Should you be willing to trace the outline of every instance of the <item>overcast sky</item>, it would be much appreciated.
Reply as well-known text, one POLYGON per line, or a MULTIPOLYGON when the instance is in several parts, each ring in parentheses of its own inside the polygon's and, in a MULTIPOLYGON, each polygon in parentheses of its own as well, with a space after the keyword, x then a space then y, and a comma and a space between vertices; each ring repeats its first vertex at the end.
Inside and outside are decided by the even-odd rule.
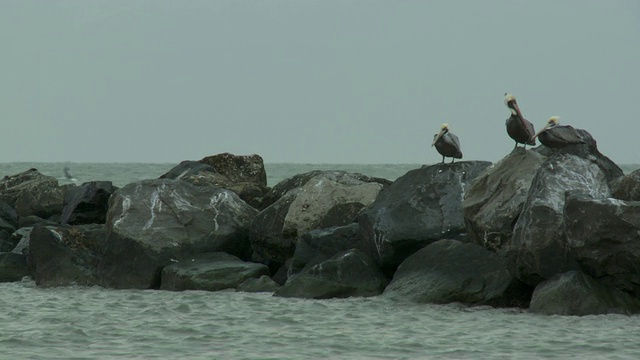
POLYGON ((499 160, 512 150, 514 143, 505 132, 505 120, 510 115, 503 103, 504 92, 515 94, 524 116, 540 129, 551 115, 561 115, 561 122, 588 130, 597 139, 601 152, 620 164, 640 162, 640 0, 551 0, 377 1, 373 0, 209 1, 89 1, 0 0, 0 162, 29 161, 60 162, 175 162, 224 152, 261 155, 266 162, 333 163, 434 163, 441 159, 430 143, 444 121, 460 139, 465 160, 499 160))

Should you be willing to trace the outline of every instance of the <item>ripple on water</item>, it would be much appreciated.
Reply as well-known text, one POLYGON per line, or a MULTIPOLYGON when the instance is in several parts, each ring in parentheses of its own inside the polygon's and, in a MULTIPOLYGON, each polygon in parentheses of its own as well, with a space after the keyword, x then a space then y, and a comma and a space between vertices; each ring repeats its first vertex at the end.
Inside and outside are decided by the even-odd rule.
POLYGON ((31 283, 0 284, 1 301, 9 306, 1 314, 0 345, 6 358, 163 358, 179 356, 192 359, 222 358, 245 359, 298 359, 302 354, 310 358, 464 358, 511 358, 570 357, 635 358, 640 356, 640 350, 632 346, 640 335, 640 317, 619 315, 578 317, 542 316, 511 309, 471 308, 459 305, 435 305, 402 303, 383 298, 316 300, 280 298, 270 294, 148 291, 73 287, 40 290, 31 283))

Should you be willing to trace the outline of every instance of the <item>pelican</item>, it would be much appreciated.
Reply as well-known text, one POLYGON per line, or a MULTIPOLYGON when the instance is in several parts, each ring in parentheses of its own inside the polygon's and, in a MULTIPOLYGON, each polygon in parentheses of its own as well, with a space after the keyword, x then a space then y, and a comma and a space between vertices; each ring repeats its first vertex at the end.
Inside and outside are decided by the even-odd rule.
POLYGON ((536 144, 533 138, 535 132, 533 124, 527 120, 523 118, 520 110, 517 104, 515 96, 505 93, 504 103, 511 110, 511 116, 506 121, 507 134, 515 141, 515 145, 514 150, 518 145, 518 143, 524 144, 524 148, 526 149, 526 145, 534 145, 536 144))
POLYGON ((574 144, 585 144, 585 141, 576 129, 569 125, 559 125, 559 116, 551 116, 545 127, 533 136, 533 140, 538 136, 540 143, 551 148, 559 148, 574 144))
POLYGON ((460 159, 463 155, 461 149, 458 137, 449 131, 449 125, 445 123, 441 125, 441 131, 437 134, 434 135, 434 139, 431 146, 435 146, 437 151, 442 155, 442 163, 444 163, 445 157, 452 157, 452 164, 456 158, 460 159))

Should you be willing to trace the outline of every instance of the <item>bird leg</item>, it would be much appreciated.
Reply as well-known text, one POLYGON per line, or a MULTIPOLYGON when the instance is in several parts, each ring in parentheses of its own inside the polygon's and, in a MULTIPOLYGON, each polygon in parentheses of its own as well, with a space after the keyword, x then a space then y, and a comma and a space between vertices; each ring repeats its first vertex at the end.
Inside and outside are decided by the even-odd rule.
POLYGON ((455 158, 452 158, 451 164, 452 163, 454 163, 455 158))
POLYGON ((445 157, 443 154, 442 159, 442 163, 446 162, 445 161, 445 157))

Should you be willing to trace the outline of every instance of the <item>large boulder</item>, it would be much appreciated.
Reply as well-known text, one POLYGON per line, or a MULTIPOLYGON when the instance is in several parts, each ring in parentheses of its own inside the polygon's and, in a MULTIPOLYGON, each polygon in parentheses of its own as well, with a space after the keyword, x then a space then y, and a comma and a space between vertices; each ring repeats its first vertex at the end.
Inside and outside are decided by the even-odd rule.
POLYGON ((396 299, 401 299, 419 303, 447 303, 456 302, 475 305, 510 306, 526 306, 530 297, 531 289, 517 280, 508 268, 506 259, 476 244, 470 243, 464 243, 457 240, 445 239, 430 244, 409 257, 399 266, 392 280, 384 291, 384 295, 396 299))
POLYGON ((625 201, 612 198, 594 198, 587 194, 576 192, 568 192, 566 198, 566 202, 564 210, 564 218, 566 226, 567 246, 585 272, 605 284, 640 297, 640 201, 625 201))
POLYGON ((319 176, 331 176, 337 181, 345 185, 365 183, 378 183, 386 187, 390 185, 392 181, 383 178, 371 177, 357 173, 349 173, 341 171, 334 171, 314 170, 312 171, 295 175, 289 178, 283 180, 271 188, 268 193, 263 197, 262 208, 263 209, 271 205, 277 201, 290 191, 301 187, 308 183, 311 180, 319 176))
POLYGON ((361 212, 358 219, 364 241, 369 253, 387 274, 391 274, 403 260, 421 248, 440 239, 449 238, 464 240, 468 238, 463 216, 462 201, 466 189, 475 178, 492 163, 483 161, 465 161, 455 163, 438 164, 417 169, 408 172, 379 194, 375 201, 361 212))
POLYGON ((532 286, 534 286, 556 274, 579 269, 572 255, 567 251, 564 220, 563 216, 565 201, 565 192, 569 190, 579 190, 598 198, 608 197, 610 193, 607 178, 604 172, 593 162, 571 154, 557 153, 546 161, 538 170, 532 182, 530 190, 522 212, 515 225, 511 245, 508 251, 508 257, 514 262, 518 278, 532 286))
POLYGON ((14 175, 4 177, 0 182, 0 201, 7 203, 10 206, 14 208, 18 199, 27 194, 32 193, 39 193, 58 187, 58 182, 54 177, 42 175, 35 167, 14 175))
POLYGON ((55 178, 41 174, 37 169, 30 169, 24 172, 10 176, 5 176, 0 182, 0 201, 5 202, 16 210, 18 217, 23 217, 31 215, 35 215, 44 218, 49 218, 53 216, 60 216, 64 200, 64 187, 59 187, 58 182, 55 178))
POLYGON ((259 155, 240 156, 225 153, 207 157, 199 161, 183 161, 164 174, 160 178, 183 180, 199 186, 206 185, 211 185, 231 190, 251 206, 259 209, 262 205, 262 198, 267 192, 266 173, 262 159, 259 155))
POLYGON ((249 227, 258 211, 248 205, 234 193, 228 190, 210 186, 196 186, 180 180, 158 179, 141 181, 127 185, 117 190, 110 198, 106 224, 107 232, 107 244, 104 259, 100 267, 103 285, 107 287, 124 288, 156 288, 160 286, 160 273, 163 268, 172 263, 172 259, 180 261, 204 252, 225 252, 247 260, 251 252, 248 237, 249 227))
POLYGON ((211 165, 219 173, 225 176, 234 183, 251 182, 266 187, 267 185, 266 173, 262 157, 256 154, 250 155, 236 155, 228 153, 222 153, 215 155, 206 157, 200 160, 201 163, 211 165))
POLYGON ((362 246, 362 241, 359 230, 359 225, 355 223, 347 225, 321 229, 312 230, 302 235, 298 240, 296 244, 295 250, 288 269, 288 277, 300 272, 306 266, 311 266, 317 264, 326 260, 341 252, 362 246))
POLYGON ((374 296, 381 294, 389 281, 369 256, 358 250, 353 249, 339 253, 327 260, 306 268, 298 274, 288 279, 285 285, 281 287, 275 292, 275 296, 319 299, 374 296))
POLYGON ((0 225, 0 229, 6 229, 4 230, 10 229, 9 233, 10 232, 15 231, 18 227, 18 216, 14 208, 8 204, 3 201, 0 201, 0 221, 3 225, 0 225))
POLYGON ((48 287, 76 285, 95 285, 99 283, 97 271, 105 246, 105 230, 104 225, 92 224, 88 225, 56 227, 35 226, 30 233, 29 248, 29 265, 33 270, 33 278, 39 286, 48 287))
POLYGON ((367 182, 360 180, 360 175, 334 171, 323 171, 312 177, 301 186, 291 190, 270 206, 265 209, 256 217, 251 229, 251 244, 254 251, 254 260, 268 264, 273 271, 283 265, 294 253, 296 242, 300 235, 314 229, 346 225, 355 221, 360 210, 373 202, 384 185, 375 181, 367 182))
POLYGON ((258 278, 250 278, 246 279, 243 283, 236 287, 236 292, 249 292, 253 293, 264 292, 268 292, 272 293, 276 291, 280 286, 267 275, 263 275, 258 278))
POLYGON ((518 147, 514 151, 494 165, 488 168, 474 180, 466 191, 463 203, 464 218, 470 239, 477 244, 481 245, 490 250, 498 252, 508 247, 512 237, 513 227, 523 208, 533 179, 537 170, 547 158, 534 151, 518 147))
POLYGON ((26 257, 24 255, 10 252, 0 252, 0 282, 14 282, 19 281, 23 278, 30 275, 30 273, 26 257))
POLYGON ((572 271, 562 274, 556 274, 552 278, 541 283, 536 287, 531 300, 529 311, 533 313, 538 313, 548 315, 569 315, 578 316, 616 313, 625 314, 635 314, 640 312, 640 300, 614 288, 608 287, 579 271, 572 271))
POLYGON ((110 195, 118 188, 113 185, 111 181, 92 181, 81 185, 72 187, 67 190, 64 199, 64 205, 62 212, 61 223, 74 225, 87 224, 104 224, 106 220, 106 214, 108 207, 108 202, 110 195))
POLYGON ((185 258, 164 268, 161 275, 161 284, 160 289, 176 291, 195 290, 217 291, 231 288, 232 290, 236 288, 245 281, 250 278, 257 278, 264 275, 268 275, 269 271, 268 267, 262 264, 244 262, 235 256, 220 252, 198 254, 191 259, 185 258))
POLYGON ((640 201, 640 169, 638 169, 629 174, 622 177, 617 180, 612 187, 612 196, 615 198, 628 201, 640 201))

